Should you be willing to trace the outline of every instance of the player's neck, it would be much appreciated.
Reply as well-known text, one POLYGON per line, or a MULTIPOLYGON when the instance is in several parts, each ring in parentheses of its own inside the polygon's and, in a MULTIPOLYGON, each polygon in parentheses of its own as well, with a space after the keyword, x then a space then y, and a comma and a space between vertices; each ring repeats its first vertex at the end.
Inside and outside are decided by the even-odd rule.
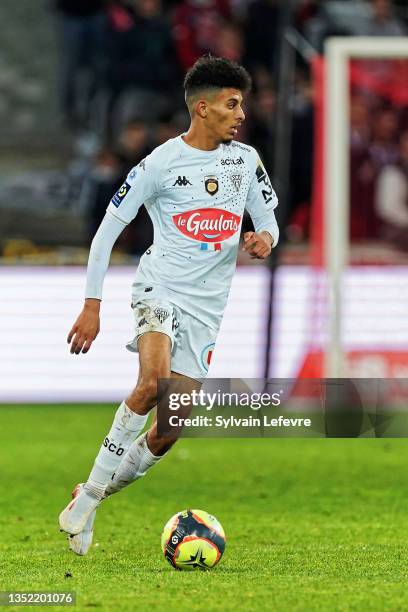
POLYGON ((185 143, 194 148, 205 151, 209 151, 217 149, 220 143, 214 140, 214 138, 209 134, 200 130, 195 126, 191 125, 189 129, 182 137, 185 143))

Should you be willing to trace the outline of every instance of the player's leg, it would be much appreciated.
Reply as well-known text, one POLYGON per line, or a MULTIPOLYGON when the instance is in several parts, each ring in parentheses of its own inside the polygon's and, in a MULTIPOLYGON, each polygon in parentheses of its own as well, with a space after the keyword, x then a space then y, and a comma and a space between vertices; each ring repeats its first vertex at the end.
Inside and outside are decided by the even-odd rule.
POLYGON ((104 440, 96 459, 88 480, 83 487, 77 490, 77 494, 60 515, 60 526, 62 530, 73 535, 80 533, 87 524, 88 520, 96 509, 105 493, 106 486, 125 455, 130 446, 144 428, 149 411, 156 405, 157 397, 157 378, 170 378, 171 340, 166 334, 158 332, 148 332, 139 338, 138 346, 140 357, 140 366, 138 382, 135 388, 124 402, 118 408, 111 428, 104 440))
MULTIPOLYGON (((180 308, 176 308, 176 319, 182 332, 182 341, 177 343, 172 352, 171 364, 173 381, 171 391, 174 392, 190 394, 194 391, 199 391, 207 374, 219 327, 212 328, 193 315, 180 308)), ((164 435, 159 433, 156 419, 147 433, 142 435, 133 443, 124 459, 115 473, 106 490, 107 495, 116 492, 128 484, 144 475, 148 469, 155 465, 170 448, 180 436, 181 430, 177 428, 172 428, 171 432, 164 435)), ((191 408, 187 406, 178 410, 178 416, 185 417, 189 415, 191 408)))
MULTIPOLYGON (((164 434, 158 433, 157 414, 149 430, 138 437, 129 449, 106 488, 106 495, 110 495, 119 491, 131 483, 145 475, 147 471, 155 465, 170 449, 180 436, 181 429, 174 429, 168 433, 164 434)), ((184 375, 172 372, 170 377, 178 380, 179 391, 183 393, 190 393, 194 390, 200 391, 201 383, 184 375)), ((183 406, 183 413, 178 416, 188 416, 191 408, 188 406, 183 406)))
MULTIPOLYGON (((150 429, 133 442, 106 488, 105 497, 118 492, 141 477, 163 457, 179 437, 179 432, 173 432, 173 435, 160 435, 157 430, 157 413, 150 429)), ((96 514, 96 508, 90 515, 84 528, 80 533, 69 538, 69 545, 72 551, 79 555, 86 555, 93 541, 93 526, 96 514)), ((182 392, 188 392, 194 389, 199 390, 201 384, 179 374, 172 373, 170 377, 179 379, 182 392)), ((80 484, 75 488, 74 493, 78 494, 84 484, 80 484)), ((183 416, 187 416, 190 408, 184 407, 183 416)))

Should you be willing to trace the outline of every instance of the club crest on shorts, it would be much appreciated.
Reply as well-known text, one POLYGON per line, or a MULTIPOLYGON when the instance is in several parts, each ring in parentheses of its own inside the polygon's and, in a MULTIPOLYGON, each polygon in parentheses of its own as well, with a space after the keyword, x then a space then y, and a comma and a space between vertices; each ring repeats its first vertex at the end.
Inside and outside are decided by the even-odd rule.
POLYGON ((204 177, 206 191, 212 196, 216 194, 218 192, 219 186, 218 180, 216 176, 212 175, 210 175, 204 177))
POLYGON ((163 308, 157 307, 154 309, 154 313, 161 324, 168 318, 169 314, 169 312, 163 308))
POLYGON ((211 361, 213 353, 215 347, 215 343, 210 343, 203 348, 201 354, 201 361, 202 365, 206 372, 208 371, 211 361))
POLYGON ((239 192, 242 180, 242 175, 240 174, 232 174, 231 176, 230 174, 230 179, 237 193, 238 192, 239 192))

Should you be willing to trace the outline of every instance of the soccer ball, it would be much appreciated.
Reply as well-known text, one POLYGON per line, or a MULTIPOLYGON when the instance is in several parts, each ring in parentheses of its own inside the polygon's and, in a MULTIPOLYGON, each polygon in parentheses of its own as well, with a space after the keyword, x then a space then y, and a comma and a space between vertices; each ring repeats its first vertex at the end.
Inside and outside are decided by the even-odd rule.
POLYGON ((189 509, 178 513, 171 517, 164 527, 161 539, 161 545, 163 553, 172 566, 178 570, 193 570, 197 569, 204 570, 214 567, 220 560, 224 551, 226 538, 223 527, 215 517, 202 510, 189 509))

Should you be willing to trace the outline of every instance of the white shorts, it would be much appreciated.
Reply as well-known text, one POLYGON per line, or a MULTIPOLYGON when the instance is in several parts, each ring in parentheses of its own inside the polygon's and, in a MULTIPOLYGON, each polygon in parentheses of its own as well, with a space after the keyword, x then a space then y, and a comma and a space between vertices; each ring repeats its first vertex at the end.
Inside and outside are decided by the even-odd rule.
POLYGON ((166 334, 171 339, 171 370, 197 380, 203 380, 207 375, 213 352, 218 330, 209 327, 186 311, 170 302, 156 299, 146 299, 132 304, 135 320, 135 338, 125 346, 132 352, 138 352, 137 344, 140 337, 147 332, 158 332, 166 334))

